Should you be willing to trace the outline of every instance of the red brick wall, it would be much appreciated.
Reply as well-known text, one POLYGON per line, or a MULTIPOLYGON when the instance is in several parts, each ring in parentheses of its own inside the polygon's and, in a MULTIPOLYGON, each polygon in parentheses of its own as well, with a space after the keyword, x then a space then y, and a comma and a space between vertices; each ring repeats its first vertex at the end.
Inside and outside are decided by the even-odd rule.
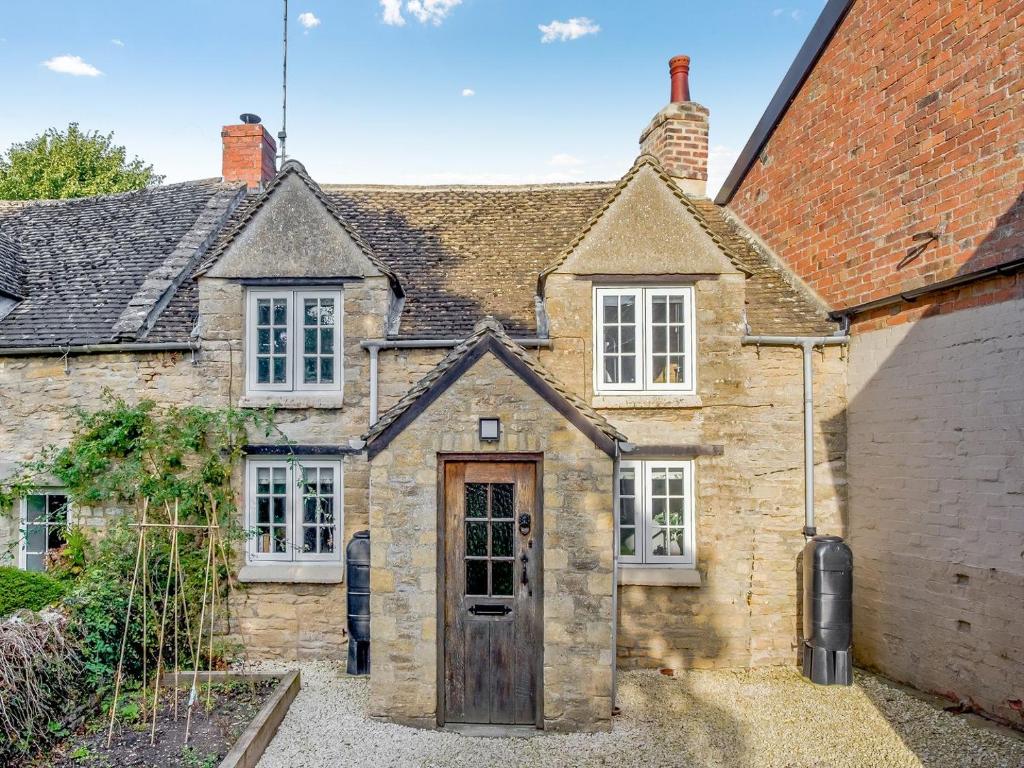
MULTIPOLYGON (((966 2, 857 0, 729 205, 833 308, 841 309, 1022 256, 1024 239, 1024 2, 1013 0, 966 2), (898 266, 915 244, 910 236, 944 226, 944 233, 906 266, 898 266)), ((1020 277, 999 279, 990 289, 952 292, 928 301, 928 309, 905 304, 882 314, 946 311, 1022 295, 1020 277)))

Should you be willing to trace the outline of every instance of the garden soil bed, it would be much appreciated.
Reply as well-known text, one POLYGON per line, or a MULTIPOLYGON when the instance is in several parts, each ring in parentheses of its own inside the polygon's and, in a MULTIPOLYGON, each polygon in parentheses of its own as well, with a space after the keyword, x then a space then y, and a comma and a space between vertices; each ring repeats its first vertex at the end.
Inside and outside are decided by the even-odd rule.
POLYGON ((111 746, 107 748, 107 719, 100 716, 87 726, 83 733, 64 742, 34 765, 56 768, 215 768, 263 706, 279 682, 275 679, 251 681, 231 681, 212 684, 210 711, 206 709, 206 685, 201 686, 197 702, 194 707, 187 746, 185 740, 188 689, 178 691, 178 720, 174 720, 174 696, 171 690, 162 695, 157 720, 155 744, 150 744, 151 721, 126 723, 119 719, 111 746))

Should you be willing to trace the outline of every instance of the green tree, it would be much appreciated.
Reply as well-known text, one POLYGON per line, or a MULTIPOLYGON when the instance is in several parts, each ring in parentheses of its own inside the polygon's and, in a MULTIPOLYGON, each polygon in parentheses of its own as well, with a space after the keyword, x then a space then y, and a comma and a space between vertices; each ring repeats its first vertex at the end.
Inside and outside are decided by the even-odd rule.
POLYGON ((161 183, 163 177, 155 174, 152 167, 136 157, 128 160, 125 148, 113 143, 113 133, 103 135, 97 132, 82 131, 76 123, 70 123, 65 131, 53 128, 24 142, 13 144, 5 155, 0 155, 0 199, 12 200, 29 199, 63 199, 136 190, 161 183))

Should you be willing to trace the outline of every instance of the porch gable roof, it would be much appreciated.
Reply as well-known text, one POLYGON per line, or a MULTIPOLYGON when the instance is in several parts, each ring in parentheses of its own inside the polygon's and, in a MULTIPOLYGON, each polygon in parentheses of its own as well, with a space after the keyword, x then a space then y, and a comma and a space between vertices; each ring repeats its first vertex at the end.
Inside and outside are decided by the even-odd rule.
POLYGON ((614 456, 617 442, 626 442, 627 438, 585 402, 570 392, 505 333, 501 324, 491 316, 477 322, 472 334, 457 346, 380 418, 363 437, 367 445, 368 458, 372 460, 378 454, 450 386, 471 368, 473 364, 489 352, 519 376, 544 400, 610 456, 614 456))

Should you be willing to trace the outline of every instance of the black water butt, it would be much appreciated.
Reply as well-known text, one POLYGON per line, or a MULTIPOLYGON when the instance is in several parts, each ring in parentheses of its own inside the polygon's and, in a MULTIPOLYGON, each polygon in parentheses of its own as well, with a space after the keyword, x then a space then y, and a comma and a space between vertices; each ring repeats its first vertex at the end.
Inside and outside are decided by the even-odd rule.
POLYGON ((368 530, 355 532, 346 549, 347 604, 348 616, 347 624, 349 636, 347 673, 351 675, 365 675, 370 673, 370 588, 369 581, 370 559, 370 535, 368 530))
POLYGON ((838 536, 819 535, 809 539, 803 551, 803 675, 815 683, 827 685, 852 685, 852 553, 848 545, 838 536))

